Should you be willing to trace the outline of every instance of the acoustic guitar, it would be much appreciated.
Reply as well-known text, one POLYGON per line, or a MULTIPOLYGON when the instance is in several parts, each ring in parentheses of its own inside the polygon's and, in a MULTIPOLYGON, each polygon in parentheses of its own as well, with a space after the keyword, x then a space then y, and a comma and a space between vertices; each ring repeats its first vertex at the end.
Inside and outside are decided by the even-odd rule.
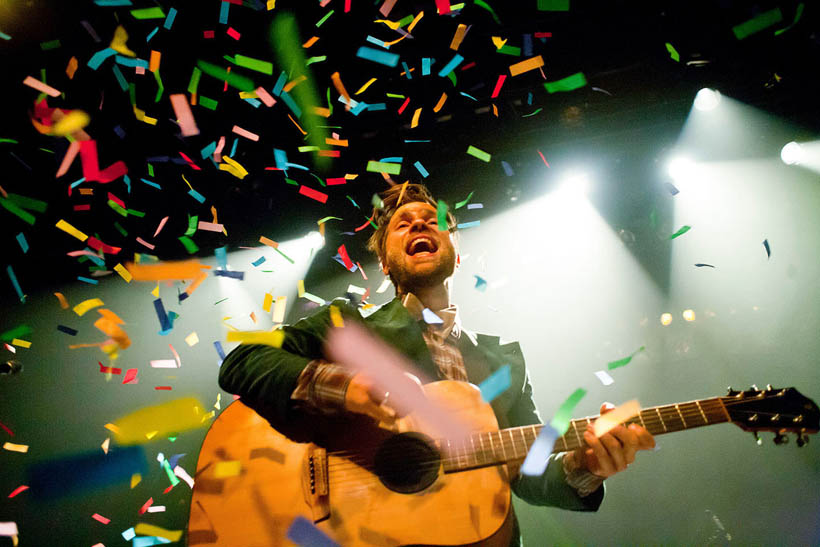
MULTIPOLYGON (((461 441, 438 441, 426 433, 434 430, 411 414, 398 420, 391 431, 377 426, 342 431, 324 446, 294 442, 272 428, 269 423, 240 401, 230 404, 210 426, 198 459, 188 530, 188 545, 247 547, 296 545, 287 538, 289 526, 301 516, 342 546, 455 545, 509 545, 511 530, 510 470, 521 464, 542 426, 532 425, 499 430, 492 408, 482 400, 476 387, 465 382, 441 381, 424 385, 426 396, 472 426, 473 433, 461 441)), ((648 408, 624 423, 638 423, 655 435, 726 422, 730 422, 756 435, 761 431, 774 431, 777 445, 787 441, 786 432, 797 433, 797 444, 802 447, 819 427, 820 413, 816 404, 793 389, 772 389, 730 390, 726 396, 648 408)), ((555 442, 554 452, 573 450, 584 445, 583 434, 597 416, 573 420, 567 432, 555 442)))

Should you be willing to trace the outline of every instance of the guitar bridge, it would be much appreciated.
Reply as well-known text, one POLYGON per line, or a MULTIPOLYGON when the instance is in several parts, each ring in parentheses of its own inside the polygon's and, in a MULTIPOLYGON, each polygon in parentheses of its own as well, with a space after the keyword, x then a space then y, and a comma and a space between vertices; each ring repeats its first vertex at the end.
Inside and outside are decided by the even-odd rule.
POLYGON ((311 509, 314 523, 328 518, 330 513, 329 502, 329 496, 328 471, 326 450, 314 444, 310 444, 307 449, 303 463, 302 481, 305 500, 311 509))

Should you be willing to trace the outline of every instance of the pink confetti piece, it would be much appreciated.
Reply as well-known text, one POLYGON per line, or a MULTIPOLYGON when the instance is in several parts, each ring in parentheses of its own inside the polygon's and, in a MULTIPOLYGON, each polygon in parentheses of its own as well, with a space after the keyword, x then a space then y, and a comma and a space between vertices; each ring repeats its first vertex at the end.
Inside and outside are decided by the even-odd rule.
POLYGON ((198 135, 200 132, 198 128, 186 96, 183 94, 171 94, 169 97, 183 136, 189 136, 198 135))
POLYGON ((181 360, 178 353, 170 343, 169 342, 169 347, 171 350, 177 363, 177 367, 181 367, 181 360))
POLYGON ((539 150, 537 150, 537 151, 545 165, 549 168, 550 167, 545 157, 541 151, 539 150))
POLYGON ((26 485, 21 485, 14 489, 8 496, 8 498, 12 498, 16 496, 20 493, 30 488, 26 485))
POLYGON ((246 138, 252 141, 258 141, 260 137, 256 134, 242 128, 237 125, 233 125, 232 132, 236 134, 246 138))
POLYGON ((256 90, 257 97, 268 107, 272 107, 276 102, 276 101, 264 88, 260 86, 256 90))
POLYGON ((327 203, 328 195, 318 191, 312 189, 306 186, 302 185, 299 190, 299 193, 322 203, 327 203))
POLYGON ((62 94, 60 91, 30 76, 28 76, 24 79, 23 84, 28 86, 34 89, 47 94, 52 97, 58 97, 62 94))
POLYGON ((99 513, 94 513, 91 517, 103 524, 108 524, 110 523, 110 519, 98 514, 99 513))
POLYGON ((166 216, 160 221, 156 230, 153 236, 155 238, 156 238, 163 228, 168 220, 169 220, 169 216, 166 216))
POLYGON ((238 41, 240 39, 241 35, 240 33, 231 27, 229 27, 226 32, 229 36, 238 41))
POLYGON ((203 221, 198 221, 198 229, 201 230, 215 232, 223 232, 223 224, 214 223, 203 221))
POLYGON ((75 141, 70 144, 66 153, 62 160, 55 177, 58 178, 65 174, 68 170, 76 157, 80 150, 80 141, 75 141))
POLYGON ((138 370, 137 368, 131 368, 127 370, 125 376, 123 380, 122 384, 138 384, 138 379, 136 378, 138 370))
POLYGON ((192 490, 194 486, 194 480, 181 466, 177 465, 173 470, 174 474, 183 481, 187 483, 192 490))
POLYGON ((219 140, 216 148, 214 152, 214 160, 219 164, 222 160, 221 153, 225 145, 226 140, 224 136, 221 136, 219 140))
POLYGON ((388 17, 396 2, 396 0, 386 0, 382 5, 379 10, 384 17, 388 17))
POLYGON ((76 251, 73 251, 66 253, 68 257, 69 256, 74 257, 86 255, 86 256, 99 257, 99 255, 98 254, 88 250, 80 250, 76 251))
POLYGON ((136 240, 139 243, 151 250, 155 250, 155 246, 145 241, 139 237, 137 237, 136 240))

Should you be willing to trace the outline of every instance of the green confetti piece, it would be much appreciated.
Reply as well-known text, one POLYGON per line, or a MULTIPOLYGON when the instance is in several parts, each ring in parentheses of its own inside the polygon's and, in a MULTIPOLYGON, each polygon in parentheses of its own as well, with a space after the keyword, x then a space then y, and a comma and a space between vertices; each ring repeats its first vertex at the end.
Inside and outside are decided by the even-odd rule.
POLYGON ((24 221, 31 225, 35 224, 35 217, 29 213, 25 211, 19 207, 13 202, 9 200, 4 198, 0 198, 0 205, 1 205, 10 212, 16 215, 24 221))
POLYGON ((39 147, 39 150, 49 153, 54 154, 54 151, 45 148, 39 147))
POLYGON ((136 95, 135 84, 133 83, 129 83, 129 95, 130 103, 133 105, 137 104, 136 103, 136 95))
POLYGON ((500 53, 515 56, 521 56, 521 48, 504 44, 502 47, 497 49, 497 53, 500 53))
POLYGON ((317 146, 312 146, 308 145, 306 146, 302 146, 298 147, 298 151, 301 152, 306 152, 317 151, 321 149, 317 146))
POLYGON ((448 80, 449 78, 452 83, 454 87, 457 85, 457 78, 454 71, 452 71, 447 74, 448 80))
POLYGON ((114 222, 114 226, 119 232, 123 237, 127 237, 128 233, 118 222, 114 222))
POLYGON ((333 216, 327 216, 316 222, 320 225, 330 220, 343 220, 342 218, 333 216))
POLYGON ((788 26, 779 30, 775 31, 774 35, 778 36, 792 28, 801 19, 803 12, 804 8, 804 4, 802 2, 796 7, 795 17, 792 23, 788 26))
POLYGON ((153 178, 154 176, 154 172, 153 165, 149 163, 148 164, 148 170, 149 176, 153 178))
POLYGON ((198 226, 198 215, 190 216, 189 214, 188 223, 188 227, 184 235, 189 236, 193 235, 196 231, 198 226))
POLYGON ((170 466, 167 460, 163 459, 162 466, 166 473, 172 486, 176 486, 180 481, 175 475, 170 466))
POLYGON ((587 85, 587 81, 583 73, 580 72, 553 82, 546 82, 544 86, 548 93, 563 92, 568 92, 583 87, 587 85))
POLYGON ((184 246, 188 254, 192 254, 196 253, 199 249, 197 245, 187 236, 180 236, 178 239, 184 246))
POLYGON ((381 209, 384 207, 384 203, 381 197, 377 194, 373 194, 372 198, 371 199, 371 203, 375 209, 381 209))
POLYGON ((447 217, 448 205, 443 201, 438 199, 437 204, 437 217, 438 229, 441 231, 448 231, 447 217))
POLYGON ((389 93, 385 93, 388 98, 392 98, 405 99, 406 97, 405 95, 389 93))
POLYGON ((199 96, 199 103, 202 107, 207 108, 213 111, 217 108, 218 101, 209 98, 204 96, 199 96))
POLYGON ((743 40, 749 36, 776 24, 783 20, 782 14, 779 8, 774 9, 764 12, 749 20, 733 27, 732 30, 737 40, 743 40))
POLYGON ((471 145, 467 148, 467 154, 468 154, 481 160, 489 163, 491 159, 491 155, 471 145))
POLYGON ((8 199, 12 201, 18 206, 28 210, 32 210, 41 213, 45 212, 48 204, 46 202, 25 196, 10 192, 8 195, 8 199))
POLYGON ((334 11, 332 8, 328 13, 317 22, 316 25, 317 28, 321 26, 329 17, 333 15, 334 11))
POLYGON ((18 141, 14 139, 8 138, 0 138, 0 143, 4 143, 6 142, 16 144, 18 144, 18 141))
POLYGON ((131 15, 136 19, 142 20, 147 19, 152 19, 165 18, 166 16, 160 7, 151 7, 153 8, 136 9, 130 11, 131 15))
POLYGON ((239 66, 262 73, 269 75, 272 75, 273 71, 273 63, 268 62, 238 54, 235 57, 235 63, 239 66))
POLYGON ((538 108, 534 112, 527 114, 521 116, 524 117, 530 117, 535 115, 539 113, 544 109, 542 108, 538 108))
POLYGON ((569 11, 569 0, 538 0, 537 7, 538 11, 569 11))
POLYGON ((275 249, 278 253, 292 264, 295 264, 295 261, 285 254, 277 247, 275 249))
POLYGON ((203 72, 218 80, 227 81, 229 85, 242 91, 252 91, 257 88, 251 79, 243 75, 238 74, 234 72, 227 72, 227 70, 217 65, 200 60, 198 60, 197 65, 203 72))
MULTIPOLYGON (((332 115, 333 111, 333 106, 330 97, 330 89, 328 86, 327 91, 327 105, 330 115, 332 115)), ((322 127, 324 126, 319 126, 322 127)))
POLYGON ((117 203, 112 200, 108 200, 107 203, 111 208, 119 214, 124 217, 128 217, 128 211, 117 203))
MULTIPOLYGON (((491 6, 482 0, 474 0, 475 5, 483 8, 490 13, 497 24, 501 24, 501 23, 495 12, 491 6)), ((452 5, 451 8, 452 10, 452 5)))
POLYGON ((393 163, 380 162, 370 160, 367 165, 366 170, 370 172, 377 172, 391 174, 396 175, 400 174, 401 168, 401 164, 393 163))
POLYGON ((667 42, 665 45, 667 50, 674 61, 679 62, 680 58, 680 57, 678 53, 671 43, 667 42))
POLYGON ((456 210, 462 207, 467 204, 473 195, 475 191, 471 191, 469 195, 468 195, 466 199, 460 202, 456 203, 455 208, 456 210))
POLYGON ((408 15, 398 21, 398 24, 399 28, 403 27, 409 24, 414 20, 414 16, 412 15, 408 15))
POLYGON ((196 94, 201 76, 202 72, 198 67, 194 67, 189 82, 187 90, 192 95, 196 94))
POLYGON ((305 66, 308 66, 314 63, 326 61, 326 56, 313 56, 315 57, 311 57, 306 60, 305 66))
POLYGON ((611 362, 610 361, 607 366, 609 371, 626 365, 630 362, 636 354, 645 350, 645 346, 641 346, 641 347, 630 355, 624 358, 611 362))
POLYGON ((155 98, 155 103, 160 101, 162 95, 164 91, 164 86, 162 82, 159 69, 153 72, 158 88, 155 98))
POLYGON ((285 179, 286 183, 287 183, 291 185, 300 186, 300 184, 292 179, 287 178, 285 179))
POLYGON ((572 414, 579 401, 586 395, 587 391, 582 388, 578 388, 562 403, 550 422, 550 424, 559 434, 563 435, 568 429, 572 414))
POLYGON ((59 48, 61 47, 61 43, 59 39, 41 43, 40 46, 43 51, 59 48))
POLYGON ((139 218, 144 218, 146 214, 145 212, 137 211, 139 210, 126 209, 127 213, 130 215, 135 216, 139 218))
POLYGON ((30 326, 22 324, 0 334, 0 339, 7 342, 10 342, 16 338, 23 339, 33 332, 30 326))
POLYGON ((676 232, 670 236, 669 237, 670 240, 674 239, 682 235, 687 232, 691 229, 691 227, 687 225, 685 225, 682 227, 676 232))

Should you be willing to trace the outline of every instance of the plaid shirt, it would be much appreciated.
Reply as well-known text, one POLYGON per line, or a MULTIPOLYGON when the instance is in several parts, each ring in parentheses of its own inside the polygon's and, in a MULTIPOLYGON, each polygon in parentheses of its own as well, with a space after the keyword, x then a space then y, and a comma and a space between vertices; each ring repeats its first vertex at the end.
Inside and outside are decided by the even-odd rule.
MULTIPOLYGON (((457 344, 462 333, 461 324, 457 306, 453 305, 434 313, 442 322, 429 323, 424 318, 424 305, 412 294, 407 294, 402 303, 411 315, 422 323, 422 334, 438 371, 439 379, 446 380, 468 381, 463 358, 457 344)), ((291 398, 313 409, 326 414, 335 414, 343 409, 347 387, 354 375, 346 367, 318 359, 310 362, 301 374, 291 398)), ((567 483, 583 497, 589 495, 601 486, 603 479, 585 470, 572 469, 569 460, 560 455, 567 479, 567 483)))

